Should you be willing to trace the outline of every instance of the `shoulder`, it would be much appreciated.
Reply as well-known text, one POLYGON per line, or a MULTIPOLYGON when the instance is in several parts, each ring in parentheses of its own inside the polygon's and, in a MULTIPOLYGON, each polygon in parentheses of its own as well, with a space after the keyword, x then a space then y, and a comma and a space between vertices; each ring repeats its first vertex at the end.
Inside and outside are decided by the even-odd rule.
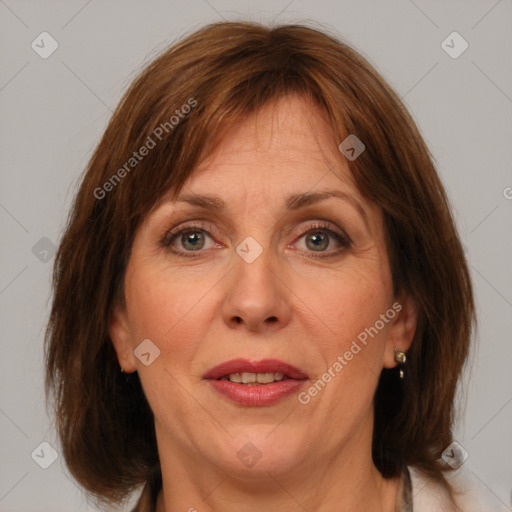
POLYGON ((470 477, 469 472, 464 472, 460 470, 448 476, 447 477, 455 492, 454 493, 455 505, 451 500, 448 493, 440 483, 434 481, 421 471, 413 467, 408 467, 411 479, 413 508, 414 512, 428 512, 432 511, 453 512, 497 512, 499 509, 492 505, 477 488, 474 480, 470 477))

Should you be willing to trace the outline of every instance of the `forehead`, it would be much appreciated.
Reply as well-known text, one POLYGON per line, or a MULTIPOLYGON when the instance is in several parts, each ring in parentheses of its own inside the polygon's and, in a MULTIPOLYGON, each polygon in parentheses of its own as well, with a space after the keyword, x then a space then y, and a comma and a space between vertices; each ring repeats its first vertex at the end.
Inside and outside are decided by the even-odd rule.
POLYGON ((357 189, 345 159, 338 150, 338 143, 325 112, 316 104, 301 97, 294 95, 281 98, 270 103, 225 130, 217 147, 200 162, 186 183, 186 189, 200 193, 207 193, 213 190, 227 196, 230 191, 255 195, 297 189, 304 191, 318 188, 341 188, 346 191, 357 194, 357 189))

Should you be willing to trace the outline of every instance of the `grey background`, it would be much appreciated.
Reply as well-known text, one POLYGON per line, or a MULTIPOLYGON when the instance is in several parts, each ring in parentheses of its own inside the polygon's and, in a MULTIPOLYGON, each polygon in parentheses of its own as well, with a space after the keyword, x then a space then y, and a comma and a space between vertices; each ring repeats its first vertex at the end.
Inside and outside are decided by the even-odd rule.
POLYGON ((368 58, 399 93, 415 118, 433 154, 450 197, 471 266, 476 291, 480 324, 470 370, 465 373, 460 402, 461 415, 455 438, 470 453, 464 467, 498 510, 512 510, 512 346, 511 342, 512 277, 510 258, 512 251, 512 172, 512 66, 512 2, 508 0, 450 1, 402 0, 386 1, 217 0, 163 1, 45 1, 0 0, 1 77, 0 82, 0 159, 1 173, 0 206, 1 244, 0 304, 2 349, 0 380, 0 511, 95 511, 68 476, 60 456, 46 471, 30 457, 44 440, 60 451, 46 413, 43 394, 42 340, 49 309, 50 275, 53 247, 58 243, 80 175, 123 91, 143 66, 175 39, 211 21, 241 18, 263 21, 311 21, 331 28, 368 58), (453 31, 458 31, 470 46, 457 60, 450 57, 440 44, 453 31), (50 58, 42 59, 30 45, 45 30, 60 44, 50 58))

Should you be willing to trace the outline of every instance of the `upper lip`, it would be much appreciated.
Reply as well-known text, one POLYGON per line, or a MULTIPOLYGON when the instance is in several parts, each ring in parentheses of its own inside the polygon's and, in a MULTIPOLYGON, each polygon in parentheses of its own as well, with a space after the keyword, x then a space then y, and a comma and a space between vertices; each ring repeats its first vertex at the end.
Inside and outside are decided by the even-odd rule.
POLYGON ((245 359, 236 359, 224 362, 210 369, 207 373, 203 375, 203 379, 217 379, 235 373, 275 373, 279 372, 292 379, 303 380, 308 378, 306 374, 291 364, 275 359, 266 359, 259 361, 251 362, 245 359))

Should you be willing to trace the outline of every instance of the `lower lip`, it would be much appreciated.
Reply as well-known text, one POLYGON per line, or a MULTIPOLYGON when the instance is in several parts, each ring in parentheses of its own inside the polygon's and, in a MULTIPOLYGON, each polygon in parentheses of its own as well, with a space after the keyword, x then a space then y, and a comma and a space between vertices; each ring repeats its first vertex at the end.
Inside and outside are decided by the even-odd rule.
POLYGON ((288 379, 281 381, 263 385, 250 385, 235 383, 228 380, 215 380, 209 379, 208 381, 218 393, 237 404, 249 406, 262 406, 274 404, 287 397, 298 392, 300 388, 304 385, 305 380, 288 379))

